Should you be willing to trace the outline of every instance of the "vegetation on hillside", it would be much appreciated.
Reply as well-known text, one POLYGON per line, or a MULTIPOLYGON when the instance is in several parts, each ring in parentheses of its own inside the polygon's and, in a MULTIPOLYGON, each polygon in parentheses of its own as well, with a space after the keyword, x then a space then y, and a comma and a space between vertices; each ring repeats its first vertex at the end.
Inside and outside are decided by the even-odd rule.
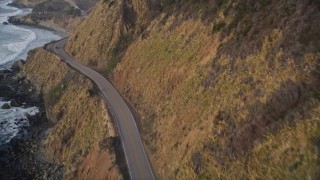
POLYGON ((302 177, 318 178, 320 170, 319 158, 320 68, 320 47, 319 40, 320 14, 318 1, 253 0, 151 1, 138 0, 126 1, 105 1, 100 3, 86 20, 72 33, 66 49, 80 61, 109 75, 122 93, 139 113, 145 143, 157 174, 161 178, 197 179, 222 178, 284 178, 302 177))
POLYGON ((48 136, 43 145, 43 149, 44 157, 50 161, 60 163, 64 165, 64 179, 100 179, 104 178, 111 179, 121 179, 120 169, 123 169, 123 162, 118 166, 119 160, 115 153, 119 153, 120 143, 115 131, 113 123, 108 115, 107 108, 103 100, 96 91, 93 83, 75 71, 71 69, 52 54, 42 49, 36 49, 29 54, 27 62, 23 69, 23 73, 38 86, 43 95, 48 118, 56 125, 48 132, 48 136))

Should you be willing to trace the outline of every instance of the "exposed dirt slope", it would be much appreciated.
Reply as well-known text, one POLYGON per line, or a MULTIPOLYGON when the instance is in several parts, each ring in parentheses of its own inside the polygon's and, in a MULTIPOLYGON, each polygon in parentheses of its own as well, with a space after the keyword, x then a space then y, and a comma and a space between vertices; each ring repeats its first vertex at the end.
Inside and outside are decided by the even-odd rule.
POLYGON ((72 33, 66 49, 83 63, 99 70, 104 74, 108 74, 118 88, 139 113, 145 143, 157 174, 161 178, 207 178, 211 177, 230 178, 262 178, 267 176, 273 178, 319 177, 320 99, 320 53, 320 35, 318 30, 320 17, 318 1, 252 0, 235 0, 223 1, 219 0, 153 1, 138 0, 126 1, 105 1, 100 2, 91 15, 72 33))
POLYGON ((92 82, 70 68, 65 64, 60 61, 57 57, 42 49, 36 49, 31 52, 23 69, 23 73, 33 82, 36 84, 43 94, 48 118, 56 124, 48 133, 48 137, 43 144, 43 150, 44 156, 50 161, 61 163, 64 165, 64 179, 122 179, 119 168, 116 162, 115 148, 120 146, 119 140, 116 136, 115 130, 112 121, 108 115, 106 106, 103 100, 96 91, 92 82))

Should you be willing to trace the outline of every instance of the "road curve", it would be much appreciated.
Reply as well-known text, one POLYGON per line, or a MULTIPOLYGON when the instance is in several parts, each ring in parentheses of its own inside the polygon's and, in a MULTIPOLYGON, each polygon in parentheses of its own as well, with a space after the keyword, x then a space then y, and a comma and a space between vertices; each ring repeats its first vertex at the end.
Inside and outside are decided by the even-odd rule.
POLYGON ((134 180, 140 180, 144 179, 147 180, 151 180, 155 179, 153 172, 144 149, 138 129, 133 116, 127 105, 113 85, 101 75, 95 71, 88 67, 81 64, 77 61, 74 58, 64 51, 64 47, 67 41, 67 38, 57 41, 49 43, 45 46, 45 49, 55 54, 64 61, 72 67, 92 80, 99 88, 103 97, 106 100, 116 124, 120 138, 121 138, 122 146, 125 154, 126 162, 128 167, 130 178, 134 180))

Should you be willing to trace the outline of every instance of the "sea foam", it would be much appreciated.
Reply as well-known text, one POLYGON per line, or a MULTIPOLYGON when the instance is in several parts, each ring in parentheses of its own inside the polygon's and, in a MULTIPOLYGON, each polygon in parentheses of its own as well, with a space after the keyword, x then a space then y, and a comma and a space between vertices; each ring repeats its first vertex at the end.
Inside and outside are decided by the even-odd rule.
POLYGON ((2 23, 6 21, 9 16, 13 16, 18 15, 23 13, 24 11, 14 7, 7 6, 7 3, 13 2, 11 1, 4 1, 0 6, 0 8, 8 10, 12 10, 12 12, 6 13, 0 13, 0 23, 1 32, 0 30, 1 35, 0 39, 4 39, 7 37, 10 37, 10 39, 6 39, 7 41, 6 43, 2 40, 0 46, 0 65, 3 64, 7 63, 14 60, 26 49, 28 45, 36 39, 36 35, 33 31, 12 25, 3 25, 2 23))
POLYGON ((11 0, 9 1, 4 1, 0 4, 0 8, 8 10, 12 10, 12 12, 8 13, 1 13, 0 16, 0 23, 2 23, 8 20, 6 19, 11 16, 15 16, 19 14, 22 14, 23 12, 22 10, 14 7, 7 6, 7 4, 12 2, 11 0))
MULTIPOLYGON (((10 142, 11 139, 17 135, 22 128, 30 126, 29 125, 29 123, 27 119, 27 115, 31 116, 36 114, 39 113, 39 109, 36 107, 23 108, 19 107, 12 107, 9 109, 0 109, 0 145, 10 142)), ((10 103, 10 101, 4 102, 0 102, 0 107, 4 104, 7 103, 11 104, 10 103)))
MULTIPOLYGON (((61 38, 59 36, 55 35, 51 32, 39 29, 11 25, 7 25, 1 24, 6 21, 9 16, 19 15, 28 13, 31 10, 22 10, 12 7, 6 5, 12 1, 0 1, 0 70, 7 69, 11 67, 11 65, 15 60, 20 58, 25 59, 27 51, 28 51, 32 48, 38 47, 52 40, 56 40, 61 38)), ((31 107, 27 108, 21 107, 12 107, 8 109, 0 109, 0 145, 10 142, 11 139, 19 134, 22 135, 24 134, 25 128, 29 126, 29 122, 27 119, 27 114, 34 115, 38 113, 39 109, 36 107, 31 107)), ((0 96, 0 107, 6 103, 10 103, 10 101, 3 101, 0 96)))

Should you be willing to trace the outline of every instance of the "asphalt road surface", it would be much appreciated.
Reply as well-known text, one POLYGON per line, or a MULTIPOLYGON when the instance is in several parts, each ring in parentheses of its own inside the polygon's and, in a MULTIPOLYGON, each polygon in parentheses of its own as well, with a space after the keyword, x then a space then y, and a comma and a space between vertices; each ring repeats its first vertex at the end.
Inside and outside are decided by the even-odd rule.
POLYGON ((130 178, 134 180, 141 180, 139 179, 151 180, 155 179, 154 175, 142 143, 141 139, 136 123, 132 114, 127 105, 113 85, 101 75, 95 71, 88 67, 81 64, 77 61, 74 58, 64 51, 64 47, 67 41, 67 38, 61 40, 47 44, 45 47, 45 49, 55 54, 72 67, 80 72, 92 80, 99 88, 103 97, 106 100, 116 124, 120 138, 121 138, 122 146, 125 154, 126 162, 128 167, 130 178))

